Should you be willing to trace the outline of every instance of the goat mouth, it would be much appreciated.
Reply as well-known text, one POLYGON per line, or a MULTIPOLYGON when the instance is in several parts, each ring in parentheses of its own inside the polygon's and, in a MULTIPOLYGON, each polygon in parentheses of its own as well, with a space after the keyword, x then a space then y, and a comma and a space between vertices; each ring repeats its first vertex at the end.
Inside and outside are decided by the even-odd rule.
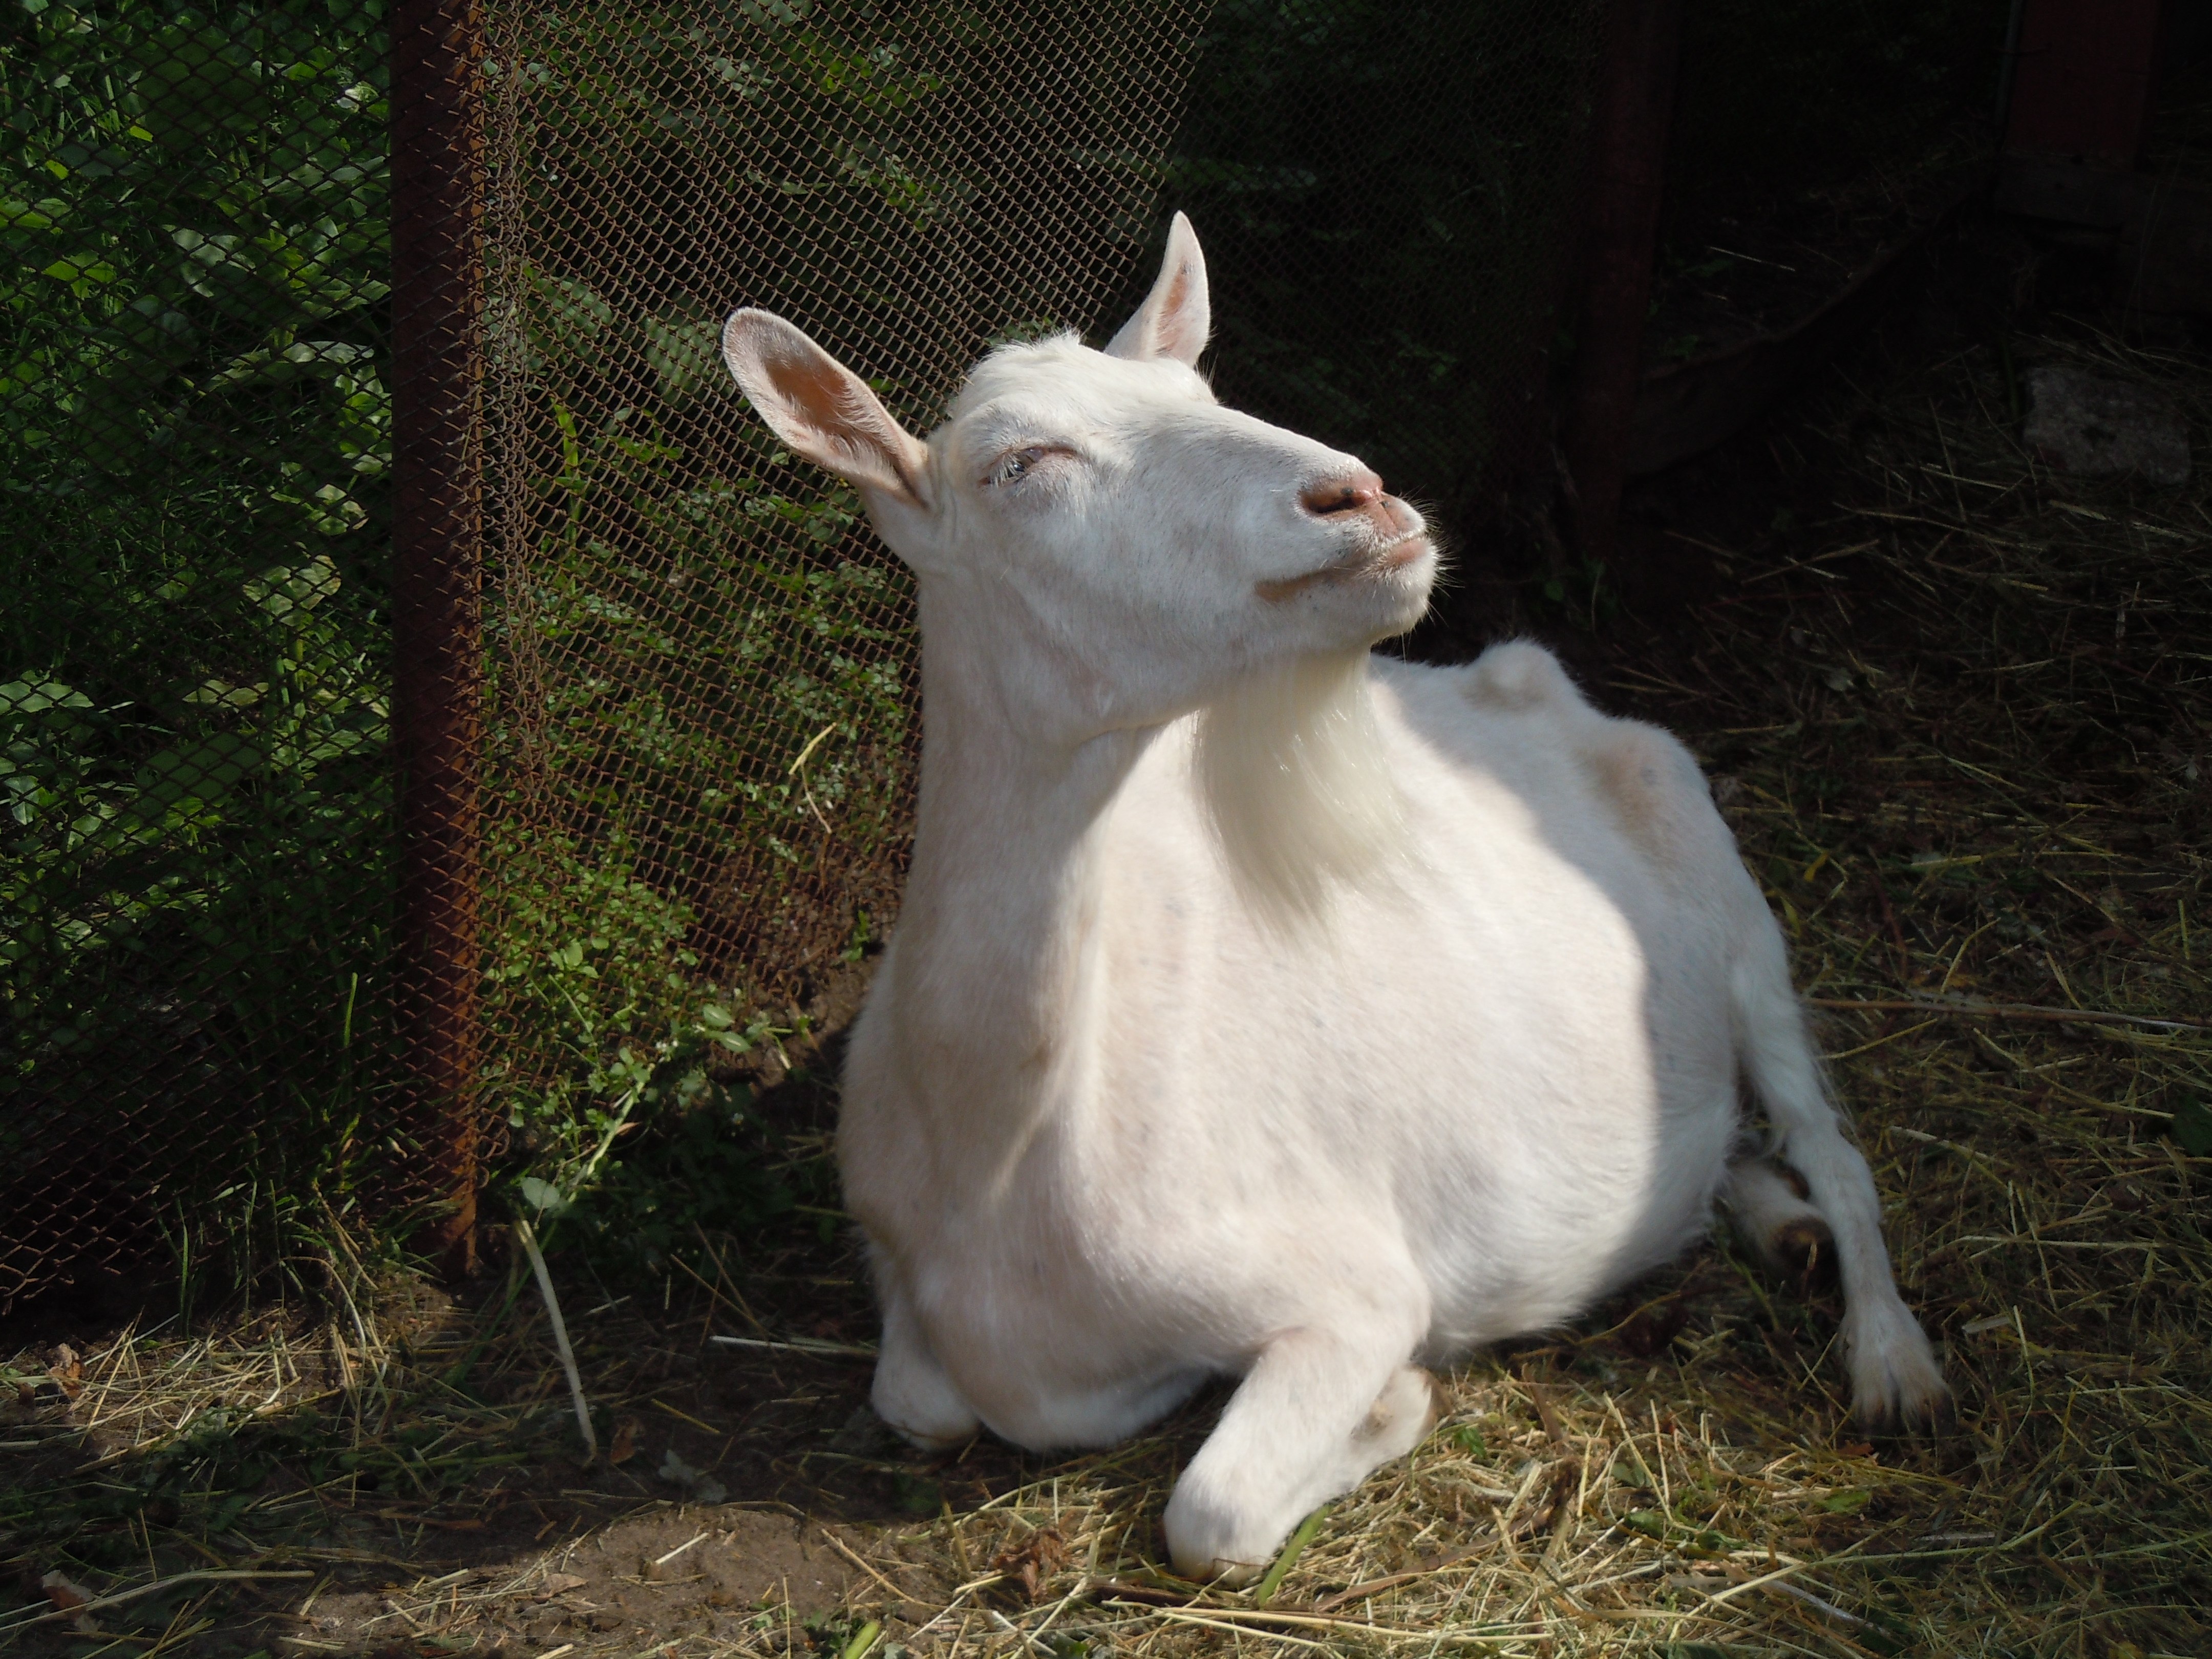
POLYGON ((1363 579, 1386 577, 1434 550, 1426 528, 1407 531, 1386 541, 1358 550, 1295 577, 1262 580, 1255 585, 1255 592, 1265 601, 1279 603, 1319 586, 1341 585, 1363 579))

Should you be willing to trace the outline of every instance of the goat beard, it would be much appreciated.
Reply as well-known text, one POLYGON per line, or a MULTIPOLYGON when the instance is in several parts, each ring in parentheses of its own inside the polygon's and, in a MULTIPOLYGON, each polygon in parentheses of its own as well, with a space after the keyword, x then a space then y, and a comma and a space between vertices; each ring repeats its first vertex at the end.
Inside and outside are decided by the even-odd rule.
POLYGON ((1401 802, 1384 759, 1368 687, 1368 651, 1352 652, 1298 658, 1253 672, 1204 709, 1198 721, 1194 764, 1198 787, 1239 888, 1259 909, 1283 924, 1316 921, 1325 915, 1332 885, 1372 883, 1402 849, 1407 836, 1401 802))

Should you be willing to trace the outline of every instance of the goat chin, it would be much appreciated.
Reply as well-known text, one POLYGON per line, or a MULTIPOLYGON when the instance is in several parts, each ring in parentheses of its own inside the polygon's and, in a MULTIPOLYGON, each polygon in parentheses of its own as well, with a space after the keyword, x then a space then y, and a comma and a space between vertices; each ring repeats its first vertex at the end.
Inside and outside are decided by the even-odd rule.
POLYGON ((1382 878, 1408 849, 1402 804, 1385 763, 1368 688, 1368 651, 1356 651, 1298 658, 1256 672, 1233 686, 1199 715, 1194 763, 1198 787, 1237 885, 1255 908, 1283 927, 1310 924, 1325 916, 1332 884, 1366 884, 1382 878))

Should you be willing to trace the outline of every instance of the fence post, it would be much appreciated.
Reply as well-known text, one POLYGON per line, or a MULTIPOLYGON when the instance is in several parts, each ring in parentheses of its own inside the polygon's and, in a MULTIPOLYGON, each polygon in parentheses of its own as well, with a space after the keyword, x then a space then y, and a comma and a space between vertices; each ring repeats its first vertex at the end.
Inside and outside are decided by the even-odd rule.
POLYGON ((398 0, 392 13, 392 142, 394 472, 393 720, 401 853, 394 1006, 410 1115, 442 1200, 431 1243, 453 1274, 473 1265, 478 1133, 477 1104, 479 835, 477 771, 481 742, 481 299, 483 289, 483 20, 479 0, 398 0))
POLYGON ((1613 0, 1606 25, 1593 118, 1582 302, 1577 320, 1576 359, 1562 447, 1577 497, 1573 516, 1577 546, 1585 560, 1612 560, 1641 369, 1644 332, 1649 307, 1680 42, 1680 0, 1613 0))

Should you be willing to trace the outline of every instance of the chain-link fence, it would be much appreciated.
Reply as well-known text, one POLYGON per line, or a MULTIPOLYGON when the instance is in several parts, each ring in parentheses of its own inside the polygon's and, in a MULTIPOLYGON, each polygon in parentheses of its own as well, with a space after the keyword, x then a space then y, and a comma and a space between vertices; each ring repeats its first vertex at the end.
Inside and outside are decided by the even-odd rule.
POLYGON ((599 6, 506 5, 492 14, 489 82, 495 173, 489 313, 492 497, 490 1019, 498 1036, 484 1084, 534 1131, 574 1121, 579 1098, 606 1091, 611 1056, 668 1041, 710 987, 730 1017, 802 1001, 841 962, 858 960, 895 911, 913 778, 915 661, 909 582, 870 534, 851 492, 786 457, 744 407, 719 357, 720 323, 739 303, 782 311, 873 379, 893 409, 923 430, 975 352, 994 336, 1095 319, 1142 249, 1204 6, 1035 4, 989 18, 951 3, 878 10, 773 4, 648 7, 611 16, 599 6))
POLYGON ((11 3, 4 41, 5 462, 0 853, 0 1307, 51 1284, 221 1244, 246 1259, 302 1205, 465 1203, 484 1134, 555 1152, 684 1052, 738 1049, 864 966, 896 914, 918 734, 910 587, 844 489, 784 457, 732 387, 715 348, 720 320, 738 303, 782 311, 872 379, 894 411, 921 431, 990 341, 1067 327, 1099 339, 1143 290, 1169 209, 1188 210, 1209 252, 1224 396, 1365 456, 1405 491, 1458 513, 1513 453, 1550 454, 1544 387, 1588 120, 1603 1, 1031 0, 1009 8, 707 0, 650 4, 291 0, 274 9, 11 3))

